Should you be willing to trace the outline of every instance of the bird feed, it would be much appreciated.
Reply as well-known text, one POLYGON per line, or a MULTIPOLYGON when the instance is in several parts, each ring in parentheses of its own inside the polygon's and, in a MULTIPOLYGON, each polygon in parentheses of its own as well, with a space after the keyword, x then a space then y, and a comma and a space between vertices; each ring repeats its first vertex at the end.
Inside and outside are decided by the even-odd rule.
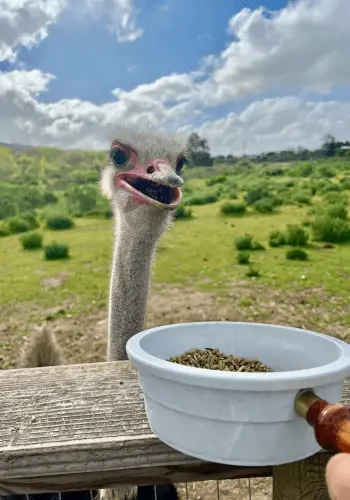
POLYGON ((272 372, 273 370, 268 366, 258 360, 254 359, 254 360, 243 357, 239 357, 234 355, 229 355, 225 354, 218 349, 208 348, 203 349, 193 349, 186 352, 182 355, 169 358, 168 361, 182 365, 213 370, 237 372, 272 372))

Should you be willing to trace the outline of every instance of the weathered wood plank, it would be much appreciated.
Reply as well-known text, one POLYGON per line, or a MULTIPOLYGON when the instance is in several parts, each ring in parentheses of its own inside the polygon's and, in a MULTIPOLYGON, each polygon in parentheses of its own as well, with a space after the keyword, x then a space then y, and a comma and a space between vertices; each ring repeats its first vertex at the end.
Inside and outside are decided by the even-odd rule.
POLYGON ((274 467, 273 474, 273 500, 329 500, 328 491, 325 478, 325 469, 331 454, 325 453, 320 453, 308 459, 288 464, 274 467))
POLYGON ((77 473, 71 474, 68 470, 66 474, 15 478, 11 479, 0 479, 0 495, 49 492, 63 491, 76 491, 88 489, 95 490, 103 488, 114 487, 120 484, 145 485, 152 484, 177 483, 185 482, 256 477, 269 477, 273 474, 271 467, 259 467, 253 468, 235 467, 196 461, 192 464, 188 464, 127 469, 120 469, 105 471, 95 471, 87 473, 77 473))
MULTIPOLYGON (((113 362, 18 370, 7 370, 0 373, 0 489, 15 493, 41 491, 65 491, 84 488, 97 488, 121 482, 129 482, 133 484, 147 484, 151 482, 178 481, 234 477, 265 476, 272 473, 269 468, 238 468, 204 463, 191 457, 186 456, 161 443, 150 431, 145 412, 137 374, 129 362, 113 362)), ((344 391, 345 399, 349 399, 349 386, 344 391)))

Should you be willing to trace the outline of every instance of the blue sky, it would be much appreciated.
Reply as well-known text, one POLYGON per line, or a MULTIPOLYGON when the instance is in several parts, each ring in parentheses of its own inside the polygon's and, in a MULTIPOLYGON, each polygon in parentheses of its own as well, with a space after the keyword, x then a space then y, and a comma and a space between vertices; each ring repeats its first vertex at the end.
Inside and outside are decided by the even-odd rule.
POLYGON ((0 141, 74 148, 105 149, 118 124, 146 125, 187 134, 194 130, 207 139, 214 154, 242 154, 242 143, 248 153, 298 147, 318 147, 325 134, 331 133, 341 140, 349 139, 350 121, 350 0, 252 0, 75 0, 27 0, 22 4, 7 0, 2 0, 5 11, 0 12, 0 141))
MULTIPOLYGON (((245 7, 256 9, 260 4, 254 0, 220 0, 216 2, 212 0, 138 0, 135 4, 139 11, 137 22, 144 30, 144 35, 131 43, 119 43, 114 33, 108 29, 108 15, 98 19, 92 15, 88 17, 68 9, 63 12, 58 22, 51 27, 49 36, 40 44, 31 49, 23 48, 20 52, 20 60, 29 69, 36 68, 55 75, 57 79, 51 83, 48 92, 42 95, 42 100, 46 102, 55 101, 64 98, 77 98, 101 104, 111 99, 111 90, 117 87, 130 90, 140 84, 151 82, 160 77, 174 72, 186 73, 197 69, 199 60, 210 54, 219 54, 232 37, 227 34, 228 19, 245 7)), ((264 7, 273 10, 279 9, 286 4, 286 0, 264 0, 264 7)), ((226 106, 213 114, 220 114, 226 110, 226 106)))

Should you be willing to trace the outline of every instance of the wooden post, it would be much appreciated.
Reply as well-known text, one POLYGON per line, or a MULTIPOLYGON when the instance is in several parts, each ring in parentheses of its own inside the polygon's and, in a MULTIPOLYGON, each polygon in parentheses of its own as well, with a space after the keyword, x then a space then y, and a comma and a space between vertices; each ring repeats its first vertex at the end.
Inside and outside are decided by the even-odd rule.
POLYGON ((329 496, 325 479, 325 467, 332 454, 326 453, 319 453, 313 457, 289 464, 278 466, 273 468, 273 500, 329 500, 329 496))

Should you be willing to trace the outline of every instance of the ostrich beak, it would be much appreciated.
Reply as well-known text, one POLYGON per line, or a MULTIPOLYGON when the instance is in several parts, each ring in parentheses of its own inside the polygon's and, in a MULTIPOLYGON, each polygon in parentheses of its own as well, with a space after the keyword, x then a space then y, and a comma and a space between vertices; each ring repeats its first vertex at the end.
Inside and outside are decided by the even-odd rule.
POLYGON ((180 188, 184 183, 183 179, 178 175, 174 171, 170 165, 164 162, 157 162, 157 169, 150 177, 153 182, 165 186, 172 188, 180 188))

